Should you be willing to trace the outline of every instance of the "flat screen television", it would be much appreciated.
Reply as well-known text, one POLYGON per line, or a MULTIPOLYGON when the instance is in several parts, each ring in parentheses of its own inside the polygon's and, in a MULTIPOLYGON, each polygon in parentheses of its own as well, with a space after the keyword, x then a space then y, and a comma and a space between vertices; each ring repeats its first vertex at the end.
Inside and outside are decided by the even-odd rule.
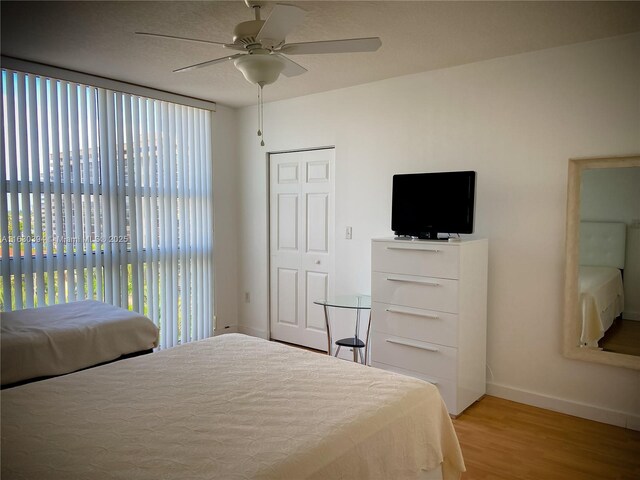
POLYGON ((423 239, 438 239, 438 233, 450 233, 464 234, 473 233, 474 222, 476 171, 458 171, 454 172, 400 174, 393 175, 392 206, 391 227, 397 236, 405 236, 416 237, 423 239))

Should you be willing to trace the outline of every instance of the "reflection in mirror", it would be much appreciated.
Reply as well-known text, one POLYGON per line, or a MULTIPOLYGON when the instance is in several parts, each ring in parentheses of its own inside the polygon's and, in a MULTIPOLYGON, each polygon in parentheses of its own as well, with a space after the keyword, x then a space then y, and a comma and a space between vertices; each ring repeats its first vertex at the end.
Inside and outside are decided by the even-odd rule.
POLYGON ((640 355, 640 166, 614 169, 610 168, 584 170, 581 178, 579 272, 580 304, 583 313, 582 345, 614 352, 640 355))
POLYGON ((570 357, 640 369, 640 157, 571 160, 569 170, 569 188, 567 220, 567 254, 565 316, 565 354, 570 357))

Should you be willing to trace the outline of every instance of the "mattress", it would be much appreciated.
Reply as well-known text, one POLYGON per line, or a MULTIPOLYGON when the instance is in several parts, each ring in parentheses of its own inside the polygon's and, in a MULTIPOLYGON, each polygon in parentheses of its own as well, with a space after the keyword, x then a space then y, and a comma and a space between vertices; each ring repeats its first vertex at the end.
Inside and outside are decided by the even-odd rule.
POLYGON ((602 338, 617 316, 622 313, 624 306, 624 295, 623 284, 620 270, 614 267, 592 266, 580 266, 579 275, 580 298, 582 313, 582 325, 581 344, 593 348, 598 347, 598 340, 602 338))
POLYGON ((464 465, 457 438, 443 401, 435 386, 417 379, 243 335, 227 334, 64 376, 2 391, 2 479, 167 479, 416 479, 441 466, 445 480, 458 479, 464 465))
POLYGON ((116 359, 123 355, 151 349, 158 345, 158 328, 146 317, 138 313, 93 300, 88 300, 45 307, 20 310, 0 314, 1 326, 1 385, 12 384, 30 379, 64 374, 116 359))

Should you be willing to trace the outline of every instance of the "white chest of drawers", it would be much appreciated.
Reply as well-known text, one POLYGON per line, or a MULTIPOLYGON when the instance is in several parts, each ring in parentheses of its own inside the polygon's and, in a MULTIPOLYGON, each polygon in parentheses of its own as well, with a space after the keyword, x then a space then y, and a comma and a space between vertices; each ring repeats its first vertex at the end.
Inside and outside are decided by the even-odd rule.
POLYGON ((372 243, 372 318, 371 351, 372 366, 420 378, 435 384, 439 389, 450 414, 458 415, 486 392, 486 320, 488 243, 486 239, 469 240, 453 243, 434 241, 374 239, 372 243))

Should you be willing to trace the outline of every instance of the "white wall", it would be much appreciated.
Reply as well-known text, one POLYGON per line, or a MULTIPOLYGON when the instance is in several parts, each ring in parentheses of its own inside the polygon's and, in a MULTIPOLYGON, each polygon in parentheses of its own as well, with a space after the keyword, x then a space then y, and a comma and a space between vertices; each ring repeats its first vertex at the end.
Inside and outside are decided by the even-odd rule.
POLYGON ((216 335, 225 331, 236 331, 238 318, 238 306, 236 294, 238 290, 237 261, 237 184, 237 111, 223 106, 218 105, 216 111, 213 115, 213 147, 212 151, 214 176, 213 182, 214 198, 214 290, 215 294, 214 305, 216 317, 216 335))
POLYGON ((361 86, 269 104, 265 106, 266 148, 260 148, 256 136, 256 108, 243 108, 239 114, 239 246, 239 292, 250 291, 251 304, 238 298, 240 330, 265 337, 268 330, 267 182, 266 152, 329 145, 336 146, 336 292, 370 291, 370 238, 390 235, 391 179, 393 173, 472 169, 478 171, 477 186, 476 234, 490 239, 488 333, 489 393, 619 424, 629 422, 640 429, 640 372, 566 359, 561 355, 567 167, 569 158, 640 153, 640 34, 627 36, 503 58, 453 68, 390 79, 361 86), (353 240, 344 240, 344 227, 353 226, 353 240))

